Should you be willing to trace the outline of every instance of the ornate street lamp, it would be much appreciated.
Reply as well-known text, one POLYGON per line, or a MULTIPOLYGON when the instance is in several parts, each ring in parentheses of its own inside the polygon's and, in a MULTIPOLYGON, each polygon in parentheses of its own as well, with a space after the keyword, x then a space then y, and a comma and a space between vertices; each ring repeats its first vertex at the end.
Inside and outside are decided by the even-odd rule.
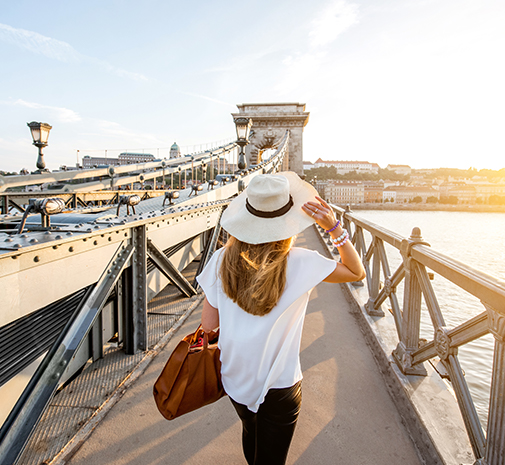
POLYGON ((162 187, 160 188, 164 189, 165 187, 165 176, 166 160, 164 159, 161 164, 163 172, 162 179, 162 187))
POLYGON ((163 202, 163 208, 165 205, 166 200, 169 200, 169 205, 173 205, 173 199, 175 199, 179 198, 179 192, 170 190, 166 192, 165 193, 165 194, 163 202))
POLYGON ((44 167, 46 166, 43 157, 42 149, 48 145, 47 139, 48 140, 49 133, 52 128, 53 127, 46 123, 36 122, 32 121, 26 125, 30 127, 31 133, 33 139, 33 143, 39 150, 38 158, 36 164, 37 168, 41 171, 49 171, 44 167))
POLYGON ((112 192, 114 189, 114 185, 115 169, 113 165, 110 165, 108 168, 108 174, 110 178, 110 188, 112 192))
POLYGON ((133 211, 133 214, 136 214, 135 210, 135 206, 139 204, 141 200, 140 196, 134 194, 132 195, 124 195, 120 196, 118 203, 116 216, 119 216, 120 208, 122 205, 126 205, 127 211, 127 215, 130 215, 130 211, 129 207, 131 206, 133 211))
POLYGON ((204 183, 206 182, 206 178, 207 166, 205 162, 202 162, 201 166, 202 170, 202 182, 204 183))
POLYGON ((41 213, 41 226, 44 228, 50 228, 50 215, 56 214, 62 212, 65 208, 65 203, 63 199, 59 198, 51 198, 37 199, 33 198, 29 200, 29 204, 25 211, 22 219, 18 227, 17 233, 22 234, 27 218, 30 213, 41 213))
POLYGON ((247 166, 244 149, 249 142, 249 135, 252 124, 252 118, 238 117, 234 119, 236 127, 237 139, 237 143, 240 147, 241 151, 238 157, 238 161, 237 166, 239 170, 244 170, 247 166))

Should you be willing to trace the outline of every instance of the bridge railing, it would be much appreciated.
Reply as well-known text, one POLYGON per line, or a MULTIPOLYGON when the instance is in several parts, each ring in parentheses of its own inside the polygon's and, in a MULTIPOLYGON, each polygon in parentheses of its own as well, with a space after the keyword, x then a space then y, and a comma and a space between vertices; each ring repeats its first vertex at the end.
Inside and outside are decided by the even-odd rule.
POLYGON ((5 176, 0 175, 0 193, 12 188, 56 182, 70 182, 63 187, 63 192, 88 191, 106 189, 115 184, 128 184, 156 178, 178 172, 179 167, 183 170, 195 169, 203 164, 216 163, 217 172, 222 169, 218 160, 237 148, 237 143, 230 143, 223 146, 203 152, 172 159, 157 160, 152 162, 139 163, 124 165, 75 170, 52 172, 46 172, 23 175, 5 176), (77 184, 69 184, 73 182, 106 177, 108 180, 81 182, 77 184))
POLYGON ((505 283, 434 250, 422 239, 420 228, 414 228, 410 237, 406 238, 362 218, 348 210, 332 205, 336 214, 351 234, 352 240, 362 259, 367 273, 368 300, 364 306, 369 315, 379 317, 385 316, 381 306, 389 299, 398 338, 397 346, 392 355, 402 372, 407 375, 426 375, 423 363, 438 356, 445 367, 456 396, 476 461, 480 465, 498 465, 504 463, 505 443, 505 283), (458 348, 490 333, 495 337, 494 358, 486 435, 484 432, 458 357, 458 348), (434 273, 440 275, 464 291, 478 298, 482 304, 483 312, 452 328, 447 327, 443 312, 431 282, 434 273), (432 341, 425 341, 420 338, 422 303, 423 297, 428 311, 434 335, 432 341), (386 243, 400 253, 401 263, 395 270, 391 270, 386 243), (403 280, 403 303, 398 297, 397 288, 403 280))
POLYGON ((189 283, 181 271, 199 255, 201 268, 215 248, 220 234, 220 218, 231 197, 243 190, 249 180, 257 174, 275 172, 281 167, 288 152, 289 132, 286 132, 274 155, 260 164, 242 172, 235 181, 172 206, 162 207, 159 201, 150 211, 131 216, 106 215, 104 219, 88 221, 83 214, 82 224, 62 224, 51 230, 28 230, 24 235, 10 235, 0 230, 0 239, 6 238, 0 248, 0 286, 7 309, 0 321, 0 340, 2 349, 7 347, 2 338, 8 334, 9 347, 0 360, 0 387, 22 371, 28 364, 47 353, 0 429, 0 464, 15 464, 57 389, 89 359, 95 360, 104 356, 103 347, 109 336, 117 337, 126 353, 131 354, 148 349, 147 303, 170 282, 187 298, 199 292, 197 282, 189 283), (58 320, 47 322, 47 315, 56 305, 65 306, 65 320, 57 314, 58 320), (115 320, 109 329, 117 334, 107 334, 101 326, 104 319, 115 320), (32 333, 41 332, 34 340, 25 341, 24 330, 27 326, 32 333), (70 296, 75 304, 72 308, 66 303, 70 296), (105 319, 103 314, 107 306, 111 307, 105 319), (55 287, 58 275, 62 282, 55 287), (43 326, 36 327, 37 322, 43 322, 43 326))

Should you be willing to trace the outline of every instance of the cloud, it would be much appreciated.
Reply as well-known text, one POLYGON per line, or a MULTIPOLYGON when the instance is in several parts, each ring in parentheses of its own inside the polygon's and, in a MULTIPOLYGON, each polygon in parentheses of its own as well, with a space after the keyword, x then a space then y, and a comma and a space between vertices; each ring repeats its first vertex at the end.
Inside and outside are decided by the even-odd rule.
POLYGON ((308 47, 304 50, 298 50, 293 54, 286 57, 282 62, 285 67, 283 80, 276 86, 276 91, 282 95, 288 94, 300 88, 318 74, 328 54, 327 49, 330 44, 351 27, 359 22, 359 6, 353 3, 349 3, 344 0, 338 0, 327 4, 325 8, 320 11, 310 23, 310 30, 308 34, 308 47))
POLYGON ((115 122, 104 120, 96 120, 92 119, 90 123, 96 124, 98 130, 101 135, 118 138, 123 142, 126 140, 130 143, 138 144, 138 146, 145 146, 146 144, 158 147, 166 143, 152 134, 148 133, 137 133, 115 122))
POLYGON ((88 57, 84 57, 84 61, 88 62, 93 63, 110 73, 115 74, 120 77, 128 78, 137 81, 150 81, 150 79, 144 75, 139 73, 132 72, 119 68, 115 67, 104 61, 94 58, 88 57))
POLYGON ((14 101, 0 101, 0 104, 6 105, 21 106, 29 108, 38 109, 43 109, 48 110, 52 112, 54 117, 57 121, 65 123, 69 123, 81 121, 80 115, 74 111, 63 107, 57 107, 39 104, 40 103, 30 102, 20 99, 14 101))
POLYGON ((69 63, 77 63, 81 61, 80 54, 71 46, 67 43, 51 38, 42 35, 35 32, 22 29, 17 29, 4 24, 0 24, 0 39, 6 42, 40 55, 46 56, 48 58, 69 63))
POLYGON ((336 40, 338 36, 342 34, 352 26, 358 23, 359 13, 359 6, 353 3, 349 3, 344 0, 338 0, 331 3, 324 8, 311 23, 312 28, 309 34, 310 43, 312 47, 322 47, 327 45, 336 40))
POLYGON ((147 77, 141 74, 128 71, 111 65, 105 61, 83 55, 76 50, 68 43, 52 38, 44 36, 36 32, 26 30, 12 27, 8 25, 0 23, 0 40, 6 42, 47 58, 67 63, 75 64, 84 63, 92 63, 110 73, 115 74, 120 77, 124 77, 138 81, 149 81, 147 77))
POLYGON ((315 53, 305 53, 295 56, 289 56, 284 59, 283 63, 286 68, 284 72, 284 76, 281 82, 275 89, 281 94, 289 94, 312 80, 313 76, 317 75, 325 57, 327 54, 323 50, 315 53))

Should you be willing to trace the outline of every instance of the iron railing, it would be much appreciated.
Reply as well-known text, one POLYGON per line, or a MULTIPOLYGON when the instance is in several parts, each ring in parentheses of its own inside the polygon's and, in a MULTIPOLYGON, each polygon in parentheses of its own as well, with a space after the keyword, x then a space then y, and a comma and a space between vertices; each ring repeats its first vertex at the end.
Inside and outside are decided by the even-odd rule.
POLYGON ((69 182, 63 188, 63 192, 88 192, 96 190, 106 189, 117 184, 127 184, 156 178, 177 172, 179 167, 184 170, 194 169, 205 163, 217 163, 218 172, 221 169, 218 160, 237 147, 236 143, 230 143, 220 147, 192 155, 186 155, 179 158, 149 162, 97 168, 54 172, 46 172, 38 174, 7 176, 0 175, 0 192, 13 188, 55 182, 69 182), (73 182, 102 177, 109 179, 105 181, 99 180, 76 184, 69 184, 73 182))
MULTIPOLYGON (((77 371, 75 359, 81 349, 87 350, 86 339, 91 334, 90 353, 86 352, 84 359, 103 357, 103 332, 95 330, 105 306, 113 294, 118 331, 117 338, 122 341, 124 352, 131 354, 148 349, 147 302, 170 281, 185 296, 196 295, 198 287, 196 283, 190 283, 180 271, 197 256, 202 255, 201 267, 212 254, 217 245, 221 228, 219 224, 222 212, 229 202, 226 197, 231 197, 244 189, 249 179, 258 174, 278 171, 288 151, 289 134, 287 130, 276 152, 270 159, 241 173, 237 180, 221 188, 219 193, 211 191, 173 207, 162 208, 161 201, 155 210, 130 217, 110 218, 105 222, 95 221, 84 224, 59 227, 57 236, 48 229, 45 234, 39 230, 16 236, 16 245, 11 247, 12 235, 0 232, 6 239, 6 245, 0 246, 0 287, 5 286, 6 302, 15 302, 6 314, 18 314, 18 320, 36 311, 45 299, 53 302, 90 286, 63 330, 45 356, 0 430, 0 463, 12 465, 17 462, 33 431, 56 391, 71 371, 77 371), (29 286, 28 299, 21 301, 18 297, 19 289, 11 284, 13 276, 29 286), (68 282, 54 287, 55 272, 68 276, 68 282)), ((17 361, 12 358, 6 361, 6 366, 14 365, 17 361)))
POLYGON ((503 465, 505 461, 505 283, 431 249, 423 239, 419 228, 414 228, 410 237, 406 238, 362 218, 352 212, 333 205, 333 209, 350 233, 354 244, 363 261, 367 274, 368 300, 364 306, 369 315, 383 317, 382 305, 388 298, 394 319, 398 340, 397 346, 392 355, 402 372, 407 375, 426 375, 423 363, 438 356, 445 367, 459 406, 477 465, 503 465), (458 348, 490 333, 495 337, 494 357, 487 425, 487 434, 485 434, 458 358, 458 348), (464 291, 478 298, 484 307, 481 313, 452 328, 447 327, 443 312, 431 282, 433 272, 440 275, 464 291), (432 341, 425 341, 420 338, 422 303, 423 297, 428 311, 434 335, 432 341), (385 243, 400 252, 401 263, 396 270, 392 271, 385 243), (403 303, 398 299, 397 288, 403 280, 403 303))

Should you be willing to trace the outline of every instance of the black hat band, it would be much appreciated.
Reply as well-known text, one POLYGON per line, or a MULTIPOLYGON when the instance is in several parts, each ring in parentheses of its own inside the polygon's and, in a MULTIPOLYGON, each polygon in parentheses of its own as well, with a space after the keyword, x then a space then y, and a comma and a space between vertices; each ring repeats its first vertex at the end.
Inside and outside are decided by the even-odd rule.
POLYGON ((246 197, 246 207, 249 212, 253 215, 262 218, 274 218, 282 216, 288 212, 294 204, 291 194, 288 203, 279 209, 274 211, 261 211, 256 209, 250 205, 246 197))

